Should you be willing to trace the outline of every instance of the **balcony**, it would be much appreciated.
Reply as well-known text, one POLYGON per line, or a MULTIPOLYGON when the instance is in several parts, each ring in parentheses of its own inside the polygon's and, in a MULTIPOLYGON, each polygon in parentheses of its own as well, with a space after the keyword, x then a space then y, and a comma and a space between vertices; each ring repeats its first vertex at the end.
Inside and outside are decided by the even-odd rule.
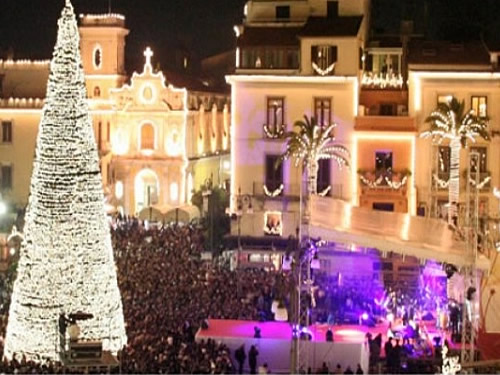
POLYGON ((385 131, 408 132, 417 132, 417 127, 416 122, 414 117, 404 116, 358 116, 355 120, 355 124, 354 129, 357 131, 385 131))

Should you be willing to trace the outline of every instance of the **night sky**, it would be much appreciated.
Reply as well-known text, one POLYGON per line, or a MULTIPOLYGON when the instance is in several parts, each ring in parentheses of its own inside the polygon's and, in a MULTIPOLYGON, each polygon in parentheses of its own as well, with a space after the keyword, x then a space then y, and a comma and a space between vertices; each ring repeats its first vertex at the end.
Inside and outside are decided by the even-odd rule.
MULTIPOLYGON (((155 50, 154 62, 160 61, 164 65, 171 57, 172 50, 181 46, 190 50, 199 57, 203 57, 230 49, 234 46, 235 40, 233 25, 240 23, 243 16, 243 6, 246 0, 112 0, 112 11, 126 15, 127 25, 131 31, 127 39, 127 67, 129 72, 139 67, 143 60, 142 52, 148 44, 155 50)), ((488 39, 500 37, 500 0, 372 0, 374 7, 372 16, 375 34, 398 31, 400 18, 414 18, 416 32, 433 39, 478 39, 481 33, 488 39)), ((56 22, 65 0, 0 0, 0 49, 6 51, 10 46, 15 50, 15 58, 30 58, 43 59, 50 58, 55 41, 56 31, 56 22)), ((106 13, 108 9, 108 0, 72 0, 76 13, 106 13)))

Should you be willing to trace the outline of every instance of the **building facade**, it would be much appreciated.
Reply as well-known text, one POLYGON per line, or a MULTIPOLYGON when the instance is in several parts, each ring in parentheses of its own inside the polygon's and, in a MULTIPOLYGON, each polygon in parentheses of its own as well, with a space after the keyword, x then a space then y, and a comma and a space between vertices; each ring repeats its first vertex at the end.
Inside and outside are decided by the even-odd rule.
MULTIPOLYGON (((199 188, 209 179, 219 185, 227 184, 229 177, 229 144, 230 134, 229 95, 223 90, 218 90, 199 80, 172 72, 172 77, 154 69, 152 63, 154 53, 149 48, 144 51, 145 63, 142 73, 134 73, 130 78, 125 71, 125 46, 128 33, 123 15, 115 14, 80 15, 81 52, 96 140, 101 159, 101 170, 109 208, 130 215, 138 214, 151 207, 162 213, 189 204, 192 191, 199 188)), ((49 70, 49 61, 20 61, 6 60, 0 62, 0 74, 1 90, 0 115, 2 126, 2 142, 0 146, 2 198, 13 206, 24 207, 27 202, 34 152, 49 70)))

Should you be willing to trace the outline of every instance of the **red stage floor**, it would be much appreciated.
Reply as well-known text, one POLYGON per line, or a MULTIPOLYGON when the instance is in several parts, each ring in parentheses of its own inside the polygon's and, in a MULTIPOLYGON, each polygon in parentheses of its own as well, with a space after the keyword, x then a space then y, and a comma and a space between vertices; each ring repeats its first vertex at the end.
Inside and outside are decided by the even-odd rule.
MULTIPOLYGON (((253 338, 254 334, 254 327, 258 327, 261 331, 261 338, 278 339, 282 339, 287 340, 291 338, 291 327, 289 323, 272 321, 268 322, 247 321, 235 320, 219 320, 213 319, 209 321, 209 328, 205 330, 200 330, 197 336, 200 338, 221 337, 244 338, 253 338)), ((358 325, 345 325, 333 326, 334 338, 334 342, 357 343, 364 343, 366 340, 366 334, 371 333, 373 338, 381 333, 383 344, 387 339, 388 324, 379 324, 374 327, 370 327, 358 325)), ((318 324, 311 326, 313 341, 326 341, 326 332, 329 326, 325 324, 318 324)), ((423 332, 427 333, 428 340, 432 345, 434 336, 442 336, 442 331, 436 328, 434 321, 428 321, 423 326, 423 332)))

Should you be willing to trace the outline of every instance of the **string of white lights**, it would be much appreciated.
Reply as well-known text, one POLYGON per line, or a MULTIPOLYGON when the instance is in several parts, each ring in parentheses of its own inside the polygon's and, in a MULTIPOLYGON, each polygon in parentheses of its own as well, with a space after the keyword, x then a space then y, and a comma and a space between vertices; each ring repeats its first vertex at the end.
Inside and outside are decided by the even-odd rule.
POLYGON ((18 275, 14 285, 6 336, 4 354, 9 359, 15 354, 24 355, 29 359, 37 361, 47 358, 59 360, 59 340, 58 319, 61 312, 67 314, 81 312, 92 314, 93 318, 79 323, 82 339, 103 341, 103 350, 116 352, 127 343, 121 298, 118 286, 109 230, 104 208, 104 198, 97 149, 88 108, 84 75, 79 48, 79 36, 77 24, 71 1, 67 0, 58 23, 58 34, 50 69, 46 100, 39 129, 30 189, 30 196, 25 220, 24 237, 18 267, 18 275))

